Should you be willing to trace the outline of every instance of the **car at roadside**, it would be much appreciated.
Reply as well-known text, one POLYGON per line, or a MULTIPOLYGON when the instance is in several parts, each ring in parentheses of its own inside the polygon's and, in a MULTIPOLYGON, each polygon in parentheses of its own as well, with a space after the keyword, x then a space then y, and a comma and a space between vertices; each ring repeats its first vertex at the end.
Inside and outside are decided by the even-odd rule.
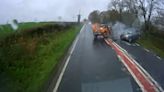
POLYGON ((121 33, 120 38, 121 40, 126 41, 131 43, 137 41, 140 37, 140 33, 138 32, 126 32, 122 34, 121 33))

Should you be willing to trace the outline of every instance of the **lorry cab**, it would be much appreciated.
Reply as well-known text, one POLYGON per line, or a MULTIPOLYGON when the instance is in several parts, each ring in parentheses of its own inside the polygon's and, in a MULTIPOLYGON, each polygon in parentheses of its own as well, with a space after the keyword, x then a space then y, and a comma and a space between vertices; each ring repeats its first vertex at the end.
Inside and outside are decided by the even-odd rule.
POLYGON ((103 36, 104 38, 108 38, 111 32, 110 27, 109 29, 108 25, 104 24, 100 24, 96 23, 91 25, 93 26, 92 27, 94 38, 97 38, 99 36, 103 36))

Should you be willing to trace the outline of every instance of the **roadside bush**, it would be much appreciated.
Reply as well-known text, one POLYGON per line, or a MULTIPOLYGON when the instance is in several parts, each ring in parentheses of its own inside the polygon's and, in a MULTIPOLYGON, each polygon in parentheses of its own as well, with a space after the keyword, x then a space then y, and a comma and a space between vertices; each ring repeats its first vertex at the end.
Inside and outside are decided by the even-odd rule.
POLYGON ((23 23, 21 28, 14 32, 8 33, 2 39, 0 36, 0 78, 3 80, 0 80, 0 86, 1 84, 0 90, 5 90, 5 92, 41 92, 41 90, 45 87, 43 87, 46 83, 47 79, 48 80, 51 73, 64 54, 67 49, 75 37, 78 31, 79 29, 80 31, 80 26, 75 26, 74 24, 70 23, 54 24, 56 23, 42 23, 45 25, 37 24, 33 28, 32 25, 33 24, 23 23), (27 24, 28 26, 25 25, 27 24))
POLYGON ((50 34, 54 33, 58 31, 63 31, 63 30, 71 27, 70 25, 66 26, 56 25, 58 24, 54 24, 48 25, 48 24, 37 28, 28 29, 20 32, 16 32, 6 37, 4 38, 6 39, 1 39, 0 44, 0 72, 1 72, 5 69, 9 67, 15 67, 19 66, 26 67, 31 64, 27 64, 33 62, 30 62, 29 61, 33 59, 35 59, 35 57, 37 53, 38 45, 41 44, 45 45, 49 43, 49 38, 50 34))
MULTIPOLYGON (((152 25, 150 27, 150 31, 144 32, 144 34, 139 41, 140 44, 151 50, 157 54, 162 57, 164 57, 164 45, 163 47, 164 41, 164 32, 160 30, 156 27, 152 25)), ((141 30, 144 30, 144 26, 143 29, 141 30)))

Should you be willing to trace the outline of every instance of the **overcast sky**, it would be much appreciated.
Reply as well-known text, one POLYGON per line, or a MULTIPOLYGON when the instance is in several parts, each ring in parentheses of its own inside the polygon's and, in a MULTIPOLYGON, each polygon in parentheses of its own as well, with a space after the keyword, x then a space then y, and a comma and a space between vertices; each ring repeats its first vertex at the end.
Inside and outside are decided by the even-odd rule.
POLYGON ((80 12, 82 16, 82 18, 87 18, 88 15, 91 11, 96 10, 106 10, 107 8, 107 6, 110 0, 0 0, 0 23, 7 23, 7 21, 11 21, 12 19, 16 19, 19 21, 49 21, 58 20, 59 18, 59 16, 61 16, 61 20, 71 21, 76 20, 76 17, 80 10, 80 12))

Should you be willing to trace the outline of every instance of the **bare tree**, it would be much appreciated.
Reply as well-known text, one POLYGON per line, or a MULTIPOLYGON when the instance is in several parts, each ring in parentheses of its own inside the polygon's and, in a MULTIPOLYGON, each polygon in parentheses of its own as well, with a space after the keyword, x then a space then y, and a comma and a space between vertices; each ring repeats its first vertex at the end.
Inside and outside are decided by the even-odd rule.
POLYGON ((138 13, 138 9, 137 5, 138 7, 137 0, 124 0, 123 3, 124 1, 124 6, 125 6, 127 11, 129 11, 129 13, 135 14, 137 17, 138 13))
POLYGON ((120 13, 122 13, 123 10, 125 10, 125 4, 124 0, 111 0, 111 2, 108 6, 109 11, 110 9, 110 8, 119 12, 120 13))
POLYGON ((154 11, 157 4, 157 0, 138 0, 138 6, 141 11, 142 11, 141 16, 143 16, 144 20, 145 27, 145 31, 149 31, 150 30, 151 20, 152 14, 154 11))
POLYGON ((111 9, 117 11, 119 14, 120 15, 119 19, 121 22, 122 18, 122 14, 125 9, 125 4, 123 0, 111 0, 111 2, 108 6, 108 9, 111 10, 111 9))
POLYGON ((158 5, 156 8, 157 12, 157 16, 154 17, 154 21, 153 21, 155 25, 158 25, 162 27, 163 30, 164 27, 164 19, 163 21, 164 17, 164 7, 161 6, 164 6, 164 1, 163 0, 159 0, 158 5))

